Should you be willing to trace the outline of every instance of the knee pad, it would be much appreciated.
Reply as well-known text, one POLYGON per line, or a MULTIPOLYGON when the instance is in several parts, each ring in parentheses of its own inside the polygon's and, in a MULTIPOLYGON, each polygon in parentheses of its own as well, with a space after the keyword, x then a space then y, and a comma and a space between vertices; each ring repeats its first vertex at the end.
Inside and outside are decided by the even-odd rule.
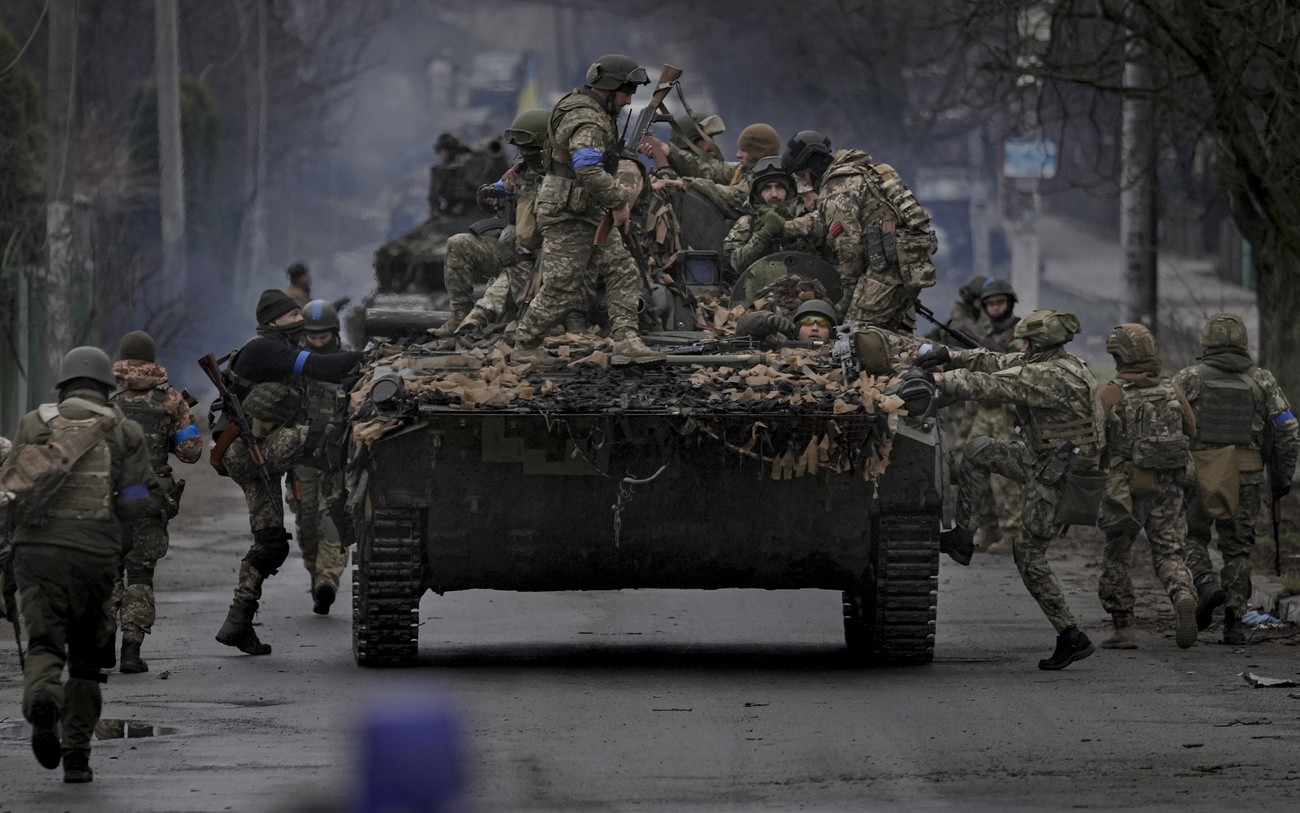
POLYGON ((994 444, 994 439, 988 436, 978 436, 967 441, 963 451, 963 456, 964 460, 973 462, 977 461, 983 452, 994 444))
POLYGON ((254 531, 254 543, 244 560, 265 577, 269 576, 277 572, 279 567, 286 561, 290 551, 289 540, 293 537, 282 527, 274 527, 254 531))

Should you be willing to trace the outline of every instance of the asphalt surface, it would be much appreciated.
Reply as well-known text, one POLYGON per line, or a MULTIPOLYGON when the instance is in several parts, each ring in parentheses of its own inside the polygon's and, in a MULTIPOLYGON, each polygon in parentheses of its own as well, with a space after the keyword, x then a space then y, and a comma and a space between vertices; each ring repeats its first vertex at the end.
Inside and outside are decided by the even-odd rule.
MULTIPOLYGON (((936 662, 919 668, 859 668, 846 657, 840 630, 838 593, 753 591, 514 594, 475 591, 423 599, 419 666, 393 672, 355 667, 350 650, 350 578, 329 617, 314 616, 297 552, 267 584, 258 633, 276 649, 267 657, 249 658, 214 642, 248 538, 241 497, 231 484, 195 467, 169 555, 159 567, 159 619, 144 648, 148 674, 112 677, 105 691, 104 718, 139 722, 160 736, 95 741, 92 785, 63 785, 60 771, 43 771, 31 754, 19 709, 21 690, 13 631, 0 621, 0 811, 320 811, 347 800, 359 763, 355 722, 370 703, 410 691, 448 703, 458 716, 469 769, 465 810, 813 810, 1052 810, 1064 808, 1147 810, 1300 809, 1300 688, 1249 688, 1240 673, 1300 680, 1296 638, 1279 632, 1239 649, 1219 645, 1212 630, 1190 651, 1174 647, 1167 603, 1153 591, 1148 560, 1137 559, 1143 595, 1139 651, 1103 651, 1059 673, 1040 672, 1035 662, 1050 653, 1054 636, 1006 558, 979 554, 969 569, 943 562, 936 662)), ((1106 633, 1095 589, 1100 548, 1091 534, 1076 532, 1052 553, 1083 627, 1098 642, 1106 633)))

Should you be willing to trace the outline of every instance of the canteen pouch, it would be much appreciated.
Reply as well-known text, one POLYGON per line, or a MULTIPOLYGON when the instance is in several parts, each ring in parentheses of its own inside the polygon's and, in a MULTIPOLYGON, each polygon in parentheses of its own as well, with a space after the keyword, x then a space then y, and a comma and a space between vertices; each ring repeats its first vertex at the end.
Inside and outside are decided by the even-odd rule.
POLYGON ((1057 525, 1096 526, 1098 514, 1108 477, 1105 472, 1093 468, 1066 472, 1061 498, 1058 503, 1054 519, 1057 525))

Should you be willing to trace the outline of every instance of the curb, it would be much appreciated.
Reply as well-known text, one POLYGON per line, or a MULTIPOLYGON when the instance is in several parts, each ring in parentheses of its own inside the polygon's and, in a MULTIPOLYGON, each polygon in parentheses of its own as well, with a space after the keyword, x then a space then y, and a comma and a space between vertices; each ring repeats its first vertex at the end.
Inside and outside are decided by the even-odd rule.
POLYGON ((1262 612, 1275 616, 1285 622, 1300 623, 1300 596, 1279 597, 1283 588, 1282 584, 1267 576, 1252 575, 1252 592, 1248 603, 1252 607, 1258 606, 1262 612))

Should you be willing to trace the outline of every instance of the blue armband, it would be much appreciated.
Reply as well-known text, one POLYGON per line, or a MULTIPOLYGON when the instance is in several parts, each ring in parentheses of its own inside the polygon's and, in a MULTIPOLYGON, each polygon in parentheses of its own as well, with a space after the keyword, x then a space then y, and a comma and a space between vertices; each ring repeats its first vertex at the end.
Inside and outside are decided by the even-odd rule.
POLYGON ((1295 418, 1292 412, 1289 410, 1274 418, 1274 424, 1279 426, 1295 418))
POLYGON ((602 151, 591 148, 580 148, 574 152, 572 160, 572 166, 574 170, 592 166, 598 166, 602 164, 604 159, 602 151))
POLYGON ((192 424, 191 425, 174 434, 172 438, 174 443, 179 444, 191 438, 199 436, 200 433, 196 425, 192 424))
POLYGON ((148 486, 144 484, 136 484, 124 488, 120 490, 119 495, 122 500, 134 500, 145 499, 150 496, 150 491, 148 486))
POLYGON ((307 350, 303 350, 298 355, 293 368, 293 374, 301 376, 304 365, 310 354, 307 350))
POLYGON ((499 180, 493 185, 493 189, 495 189, 499 196, 504 197, 508 194, 507 193, 503 180, 499 180))

